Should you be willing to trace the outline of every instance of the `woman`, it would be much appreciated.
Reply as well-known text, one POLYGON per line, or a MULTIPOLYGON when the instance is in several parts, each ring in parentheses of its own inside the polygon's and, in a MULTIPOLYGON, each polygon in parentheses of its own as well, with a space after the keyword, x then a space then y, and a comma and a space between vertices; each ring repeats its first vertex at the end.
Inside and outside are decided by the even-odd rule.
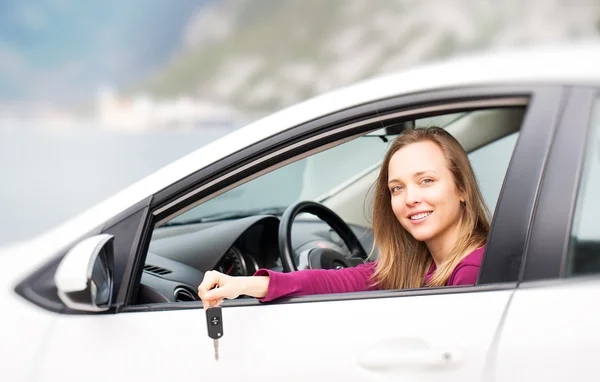
POLYGON ((407 130, 397 137, 386 154, 376 184, 373 220, 374 239, 380 253, 377 261, 339 270, 304 270, 285 274, 262 268, 251 277, 233 277, 214 271, 207 272, 197 291, 205 307, 221 304, 223 298, 232 299, 242 294, 258 298, 264 302, 283 297, 317 294, 352 292, 379 289, 400 289, 426 286, 467 285, 476 283, 489 229, 488 213, 466 153, 454 137, 440 127, 407 130))

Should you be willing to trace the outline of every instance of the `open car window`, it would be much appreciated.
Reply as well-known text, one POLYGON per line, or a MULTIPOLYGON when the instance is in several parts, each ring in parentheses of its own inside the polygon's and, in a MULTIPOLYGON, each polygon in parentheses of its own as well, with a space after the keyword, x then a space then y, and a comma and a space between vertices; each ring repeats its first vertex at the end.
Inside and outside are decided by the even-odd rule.
MULTIPOLYGON (((279 167, 258 176, 248 173, 249 180, 198 204, 191 208, 184 206, 179 214, 154 229, 146 259, 137 303, 190 301, 197 300, 196 289, 207 270, 215 270, 235 276, 249 276, 261 268, 283 271, 278 236, 279 218, 287 207, 303 200, 315 201, 331 209, 353 230, 365 251, 370 253, 373 243, 371 228, 372 186, 378 174, 381 162, 392 141, 402 129, 393 127, 385 130, 373 130, 357 137, 353 136, 279 167)), ((525 108, 520 106, 483 109, 457 113, 448 113, 401 123, 402 128, 441 126, 454 135, 467 151, 486 202, 493 213, 513 151, 517 142, 525 108)), ((316 247, 329 248, 349 256, 349 249, 328 225, 310 214, 295 220, 291 238, 296 261, 301 261, 302 253, 316 247)), ((375 249, 373 260, 378 255, 375 249)))

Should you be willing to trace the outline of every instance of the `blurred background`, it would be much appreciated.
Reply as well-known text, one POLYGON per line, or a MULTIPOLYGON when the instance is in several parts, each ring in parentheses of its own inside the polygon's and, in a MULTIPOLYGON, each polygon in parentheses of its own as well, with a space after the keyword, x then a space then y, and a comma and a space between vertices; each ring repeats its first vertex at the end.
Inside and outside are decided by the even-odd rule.
POLYGON ((31 238, 81 212, 154 171, 241 126, 302 100, 367 78, 464 53, 481 52, 532 45, 595 39, 600 36, 600 0, 170 0, 115 0, 93 1, 63 0, 0 0, 0 248, 31 238))

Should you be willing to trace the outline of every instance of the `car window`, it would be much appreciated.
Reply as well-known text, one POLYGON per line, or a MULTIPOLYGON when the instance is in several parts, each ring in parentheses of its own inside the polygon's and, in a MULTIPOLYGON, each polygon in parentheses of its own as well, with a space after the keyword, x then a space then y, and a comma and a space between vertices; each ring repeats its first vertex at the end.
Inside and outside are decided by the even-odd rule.
POLYGON ((600 227, 600 169, 600 100, 595 100, 590 127, 589 135, 577 198, 568 254, 567 271, 567 276, 574 276, 600 273, 600 227))
MULTIPOLYGON (((194 288, 201 282, 203 273, 212 268, 234 276, 250 276, 261 268, 283 271, 277 230, 278 219, 267 219, 238 232, 239 227, 255 222, 254 218, 242 219, 259 215, 281 215, 287 207, 301 200, 311 200, 327 206, 354 228, 363 248, 372 248, 371 218, 367 215, 373 201, 370 194, 384 156, 398 133, 397 126, 390 126, 341 143, 258 176, 197 205, 166 222, 154 227, 145 263, 137 304, 158 302, 152 291, 158 291, 162 299, 175 302, 196 299, 194 288), (188 292, 185 298, 180 296, 180 289, 188 292), (171 282, 177 282, 175 290, 171 282)), ((485 201, 493 213, 519 135, 525 107, 484 109, 434 116, 402 123, 402 128, 440 126, 452 134, 467 151, 485 201)), ((302 252, 315 247, 330 248, 344 255, 348 253, 348 248, 339 241, 337 236, 329 232, 325 223, 300 218, 293 231, 295 254, 299 263, 302 252)))

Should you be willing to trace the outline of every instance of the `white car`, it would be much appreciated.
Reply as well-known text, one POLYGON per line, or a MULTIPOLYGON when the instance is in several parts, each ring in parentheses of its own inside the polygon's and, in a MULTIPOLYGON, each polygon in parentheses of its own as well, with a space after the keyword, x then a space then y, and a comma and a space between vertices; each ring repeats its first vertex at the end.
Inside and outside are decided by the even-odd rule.
POLYGON ((2 315, 0 329, 0 355, 3 381, 105 381, 109 380, 194 381, 529 381, 599 380, 600 370, 600 199, 600 45, 593 43, 455 59, 360 83, 307 101, 257 121, 177 161, 41 237, 0 254, 2 315), (341 268, 376 259, 370 227, 371 187, 388 144, 401 130, 427 125, 440 125, 455 135, 467 151, 494 219, 477 285, 293 297, 265 303, 244 296, 223 302, 223 328, 218 361, 207 333, 206 317, 196 291, 205 271, 215 269, 234 275, 252 275, 259 267, 289 272, 307 268, 341 268))

